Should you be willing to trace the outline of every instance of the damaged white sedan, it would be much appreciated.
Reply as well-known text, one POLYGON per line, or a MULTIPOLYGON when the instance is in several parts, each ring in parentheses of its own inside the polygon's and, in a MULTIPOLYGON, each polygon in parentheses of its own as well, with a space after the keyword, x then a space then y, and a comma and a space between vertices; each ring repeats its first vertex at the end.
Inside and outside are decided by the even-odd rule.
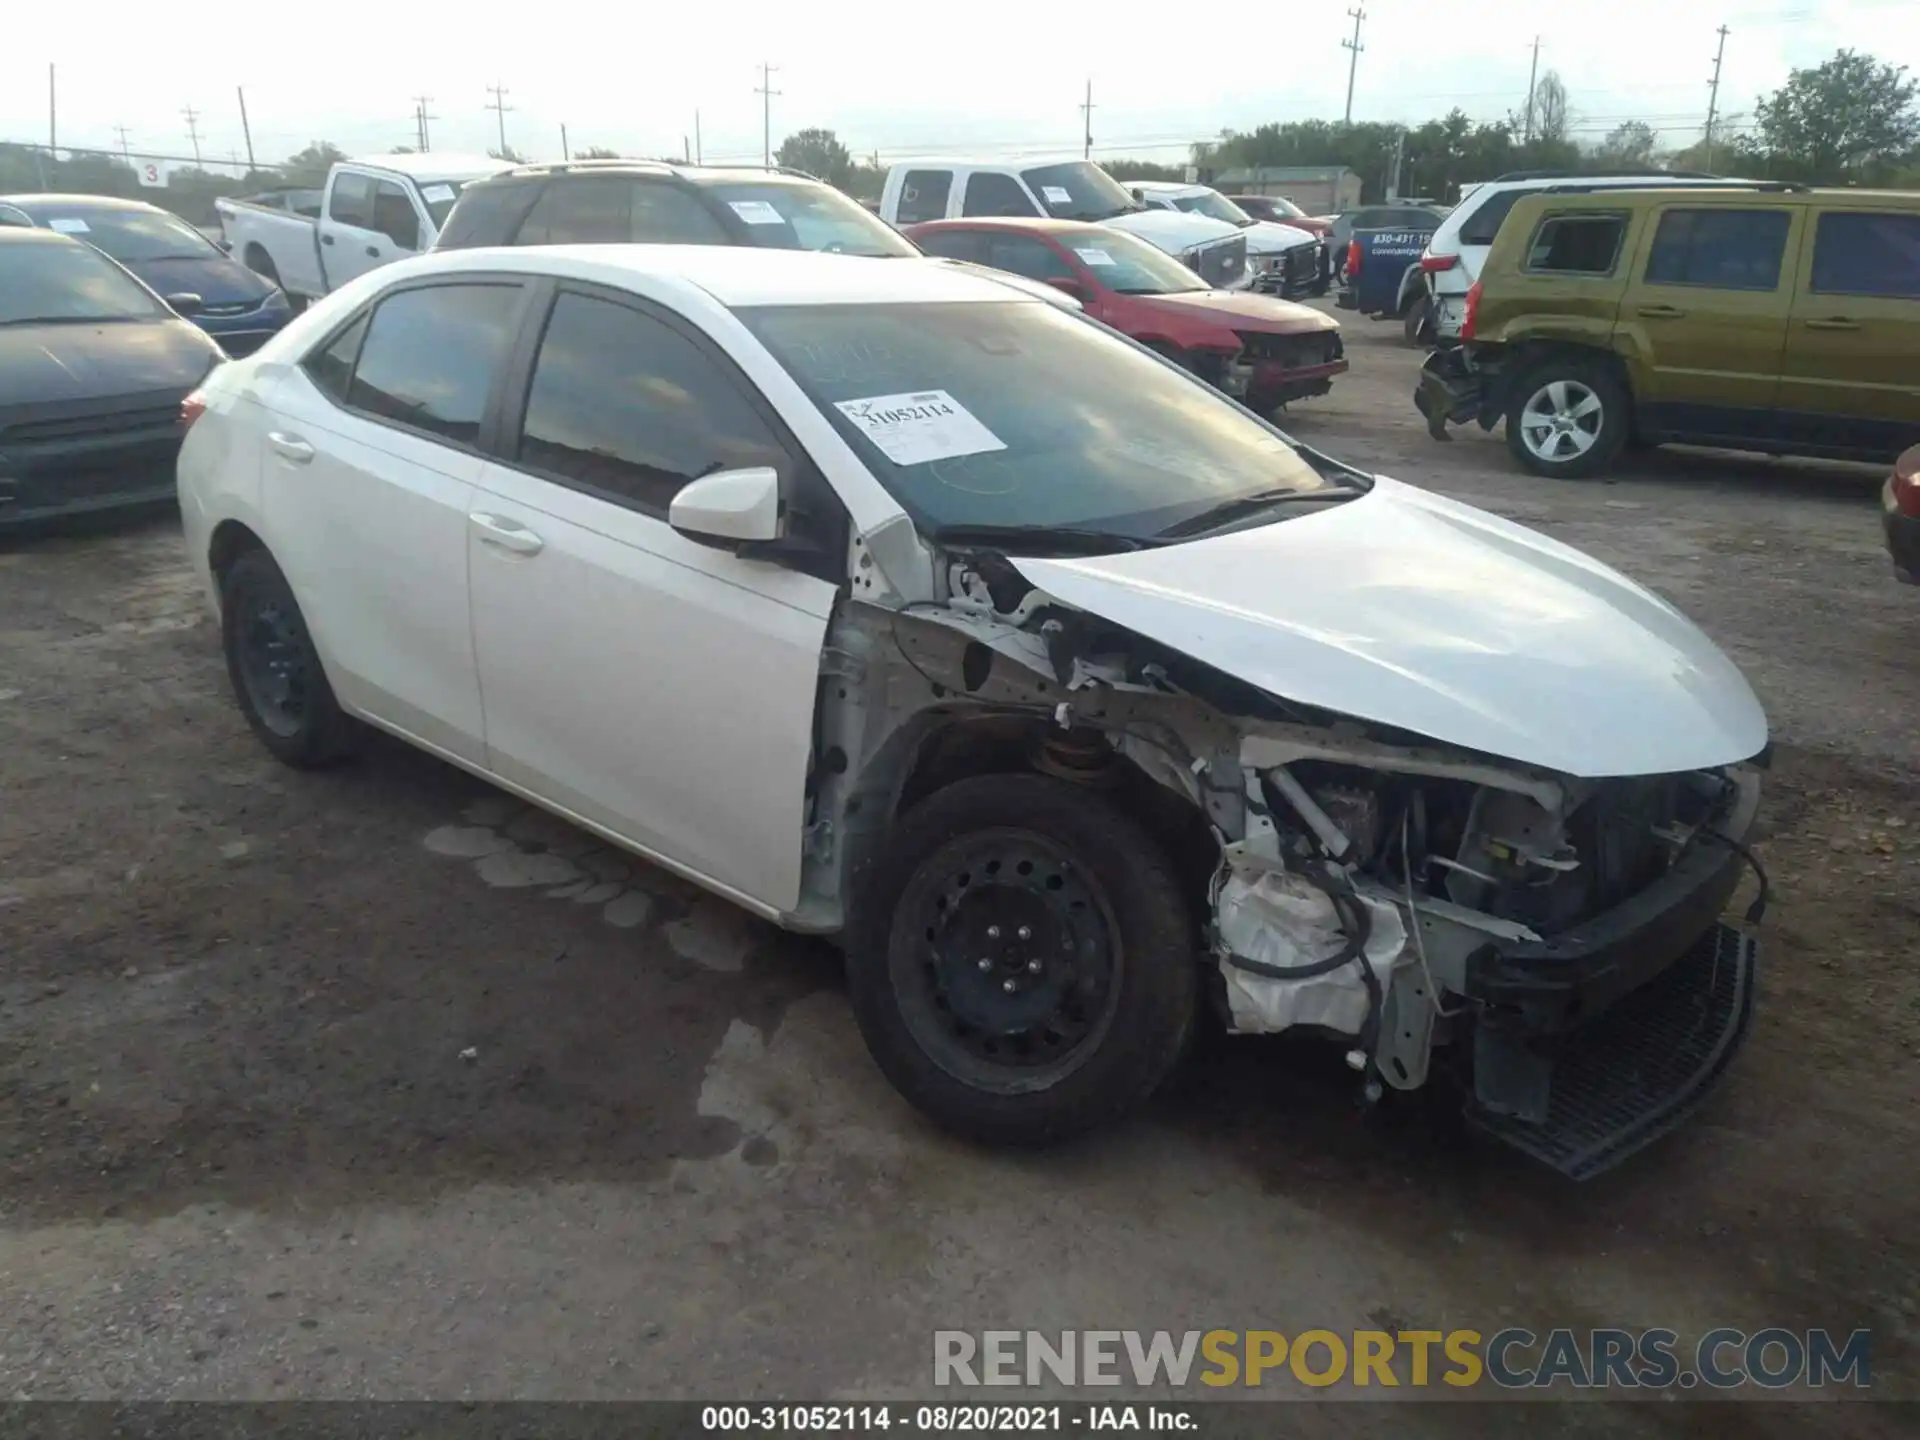
POLYGON ((882 1070, 942 1125, 995 1142, 1047 1142, 1137 1107, 1176 1065, 1205 1006, 1241 1034, 1303 1029, 1337 1037, 1365 1095, 1455 1082, 1475 1123, 1575 1176, 1605 1167, 1688 1114, 1739 1047, 1752 1006, 1753 941, 1719 917, 1740 881, 1767 740, 1765 716, 1738 670, 1673 607, 1594 561, 1514 524, 1322 456, 1106 328, 944 265, 747 249, 617 246, 456 252, 385 267, 308 310, 254 357, 220 368, 187 403, 179 482, 188 546, 217 606, 235 695, 262 742, 293 765, 336 760, 370 722, 793 929, 842 937, 857 1019, 882 1070))

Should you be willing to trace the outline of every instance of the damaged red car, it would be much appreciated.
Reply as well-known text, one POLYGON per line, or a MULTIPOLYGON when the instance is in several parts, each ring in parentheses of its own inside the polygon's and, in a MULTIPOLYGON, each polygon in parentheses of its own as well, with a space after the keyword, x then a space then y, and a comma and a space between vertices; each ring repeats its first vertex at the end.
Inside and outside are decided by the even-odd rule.
POLYGON ((928 253, 981 264, 1047 283, 1079 300, 1088 315, 1176 362, 1261 414, 1296 400, 1327 394, 1334 378, 1348 369, 1338 321, 1310 307, 1251 292, 1213 289, 1196 272, 1139 238, 1104 225, 1034 218, 941 220, 908 227, 904 232, 928 253))

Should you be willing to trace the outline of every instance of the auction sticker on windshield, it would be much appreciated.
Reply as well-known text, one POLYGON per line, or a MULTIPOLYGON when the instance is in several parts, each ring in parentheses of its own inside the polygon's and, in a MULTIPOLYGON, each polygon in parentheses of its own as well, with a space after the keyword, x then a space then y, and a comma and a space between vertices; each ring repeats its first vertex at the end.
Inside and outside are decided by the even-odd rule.
POLYGON ((837 407, 892 463, 903 466, 1006 449, 1005 443, 942 389, 928 392, 905 393, 835 402, 837 407))
POLYGON ((90 228, 85 219, 58 217, 49 219, 48 224, 49 228, 58 233, 71 235, 88 233, 90 228))
POLYGON ((1101 248, 1089 247, 1085 248, 1075 247, 1075 252, 1084 263, 1094 266, 1113 266, 1115 262, 1107 251, 1101 248))
POLYGON ((454 200, 455 194, 453 187, 449 184, 433 184, 423 187, 421 193, 423 198, 428 204, 450 202, 454 200))
POLYGON ((731 208, 742 221, 750 225, 782 225, 786 220, 775 206, 763 200, 737 200, 728 202, 731 208))
POLYGON ((1050 185, 1042 186, 1043 198, 1050 204, 1058 204, 1063 205, 1072 203, 1071 193, 1064 187, 1050 185))

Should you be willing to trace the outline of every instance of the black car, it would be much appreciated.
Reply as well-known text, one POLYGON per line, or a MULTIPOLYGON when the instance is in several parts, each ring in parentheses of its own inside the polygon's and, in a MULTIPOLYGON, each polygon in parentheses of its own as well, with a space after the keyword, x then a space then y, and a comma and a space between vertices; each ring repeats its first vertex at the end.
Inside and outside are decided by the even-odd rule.
POLYGON ((0 226, 0 529, 47 517, 171 499, 175 492, 175 462, 181 439, 182 401, 224 357, 220 347, 201 330, 178 315, 129 272, 92 247, 50 231, 0 226))
POLYGON ((657 162, 612 160, 521 167, 465 186, 433 248, 440 251, 481 246, 580 243, 662 243, 744 245, 886 257, 918 255, 918 249, 893 228, 834 187, 795 170, 709 167, 657 162))
POLYGON ((1904 583, 1920 585, 1920 444, 1908 449, 1899 456, 1882 492, 1883 526, 1896 577, 1904 583))
POLYGON ((94 246, 128 269, 156 293, 171 300, 192 296, 192 320, 219 341, 228 355, 238 357, 254 352, 293 317, 291 303, 277 285, 260 277, 182 219, 155 206, 140 202, 93 195, 34 194, 0 196, 0 226, 27 224, 66 235, 94 246))

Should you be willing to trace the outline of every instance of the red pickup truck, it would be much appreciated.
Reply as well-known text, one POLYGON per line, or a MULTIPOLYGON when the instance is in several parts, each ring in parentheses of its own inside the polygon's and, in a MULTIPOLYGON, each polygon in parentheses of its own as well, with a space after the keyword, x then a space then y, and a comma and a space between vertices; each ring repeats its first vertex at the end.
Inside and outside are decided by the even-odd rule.
POLYGON ((1328 393, 1333 377, 1348 370, 1339 324, 1330 316, 1306 306, 1247 291, 1219 291, 1173 257, 1133 236, 1104 225, 1036 218, 981 218, 934 221, 906 227, 904 232, 926 252, 1001 269, 1049 284, 1079 300, 1086 314, 1174 360, 1261 414, 1294 400, 1328 393))

